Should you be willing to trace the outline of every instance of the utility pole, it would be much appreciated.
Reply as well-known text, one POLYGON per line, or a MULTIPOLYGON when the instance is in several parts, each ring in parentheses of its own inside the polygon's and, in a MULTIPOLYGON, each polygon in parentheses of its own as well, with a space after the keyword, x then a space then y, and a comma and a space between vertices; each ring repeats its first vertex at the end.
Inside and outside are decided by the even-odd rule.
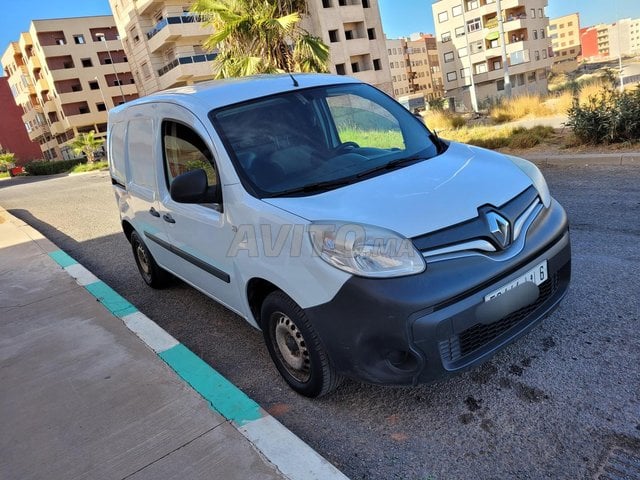
POLYGON ((123 104, 127 102, 123 91, 122 84, 118 76, 112 56, 108 46, 105 34, 99 33, 95 36, 100 39, 100 41, 104 43, 107 50, 108 56, 112 66, 116 81, 117 81, 119 88, 123 104))
POLYGON ((469 42, 468 37, 468 29, 466 21, 466 1, 462 1, 462 9, 463 23, 465 35, 465 40, 467 55, 467 59, 469 67, 470 85, 470 95, 472 108, 474 113, 478 113, 478 108, 477 95, 475 86, 474 77, 473 67, 471 61, 471 54, 469 42))
POLYGON ((502 14, 501 4, 501 0, 496 0, 497 14, 499 29, 500 41, 502 48, 502 61, 504 72, 505 94, 507 97, 511 97, 512 91, 512 84, 511 86, 509 71, 507 57, 506 41, 504 29, 504 20, 502 14))

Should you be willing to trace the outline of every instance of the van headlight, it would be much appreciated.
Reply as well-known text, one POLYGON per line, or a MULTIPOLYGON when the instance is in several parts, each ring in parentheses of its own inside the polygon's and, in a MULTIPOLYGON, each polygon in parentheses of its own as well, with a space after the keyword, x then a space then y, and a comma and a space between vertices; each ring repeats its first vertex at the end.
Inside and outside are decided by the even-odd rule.
POLYGON ((413 245, 411 241, 392 231, 379 227, 368 225, 342 222, 322 221, 309 224, 309 236, 315 253, 332 266, 355 275, 366 277, 382 278, 403 276, 421 273, 426 269, 426 264, 422 256, 413 245))
POLYGON ((518 157, 507 155, 507 158, 510 160, 528 176, 537 190, 540 196, 542 202, 545 207, 549 207, 551 201, 551 197, 549 189, 545 179, 538 167, 530 161, 518 157))

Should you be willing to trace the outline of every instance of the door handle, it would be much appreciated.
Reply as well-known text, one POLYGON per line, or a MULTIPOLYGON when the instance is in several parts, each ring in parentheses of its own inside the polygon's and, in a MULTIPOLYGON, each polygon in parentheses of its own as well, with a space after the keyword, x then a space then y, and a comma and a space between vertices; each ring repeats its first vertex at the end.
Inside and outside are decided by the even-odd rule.
POLYGON ((160 218, 160 213, 153 207, 152 206, 149 210, 149 212, 152 216, 160 218))
POLYGON ((166 222, 174 224, 176 222, 170 214, 165 214, 164 213, 163 218, 166 222))

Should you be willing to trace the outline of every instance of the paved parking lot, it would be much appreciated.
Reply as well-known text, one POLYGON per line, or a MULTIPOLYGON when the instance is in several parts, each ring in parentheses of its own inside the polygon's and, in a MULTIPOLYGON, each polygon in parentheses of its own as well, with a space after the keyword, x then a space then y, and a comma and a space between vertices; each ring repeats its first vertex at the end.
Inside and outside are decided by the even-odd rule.
POLYGON ((544 170, 553 193, 568 210, 572 227, 574 277, 571 290, 561 307, 541 326, 478 369, 439 384, 409 388, 382 388, 347 381, 334 395, 315 401, 297 396, 284 384, 270 361, 260 335, 235 316, 191 288, 179 283, 164 291, 149 290, 138 276, 128 244, 119 229, 117 210, 107 173, 98 173, 69 177, 29 178, 0 181, 0 206, 33 225, 242 389, 350 477, 378 479, 399 478, 463 479, 543 478, 568 479, 597 477, 606 459, 640 455, 640 246, 640 167, 551 168, 544 170))

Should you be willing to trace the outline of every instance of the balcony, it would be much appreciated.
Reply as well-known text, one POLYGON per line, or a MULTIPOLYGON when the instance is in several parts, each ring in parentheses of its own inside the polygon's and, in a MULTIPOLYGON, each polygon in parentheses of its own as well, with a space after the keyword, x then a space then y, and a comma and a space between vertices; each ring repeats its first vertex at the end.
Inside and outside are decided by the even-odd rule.
POLYGON ((366 37, 362 37, 344 41, 343 43, 346 47, 347 55, 361 55, 369 53, 371 49, 370 40, 366 37))
POLYGON ((164 0, 134 0, 139 14, 144 14, 152 8, 156 8, 156 9, 164 4, 164 0))
POLYGON ((36 92, 38 96, 42 98, 42 92, 44 92, 49 91, 49 87, 48 83, 45 78, 40 78, 36 80, 35 88, 35 92, 36 92))
POLYGON ((31 131, 28 131, 28 135, 29 139, 33 142, 34 141, 46 133, 47 133, 48 128, 47 130, 44 125, 39 125, 31 129, 31 131))
POLYGON ((211 28, 205 28, 203 23, 199 21, 198 17, 191 15, 181 15, 183 16, 169 17, 164 19, 146 34, 151 52, 156 52, 167 44, 175 41, 180 38, 189 37, 195 39, 200 36, 203 40, 213 32, 211 28))
POLYGON ((28 58, 27 63, 27 67, 29 71, 29 72, 33 73, 33 72, 41 69, 41 64, 39 59, 37 55, 33 55, 28 58))
POLYGON ((43 105, 43 110, 45 114, 47 114, 51 112, 55 112, 57 111, 57 107, 53 99, 48 99, 43 105))
POLYGON ((364 20, 362 4, 360 1, 343 6, 339 6, 339 11, 340 19, 344 22, 355 22, 364 20))
POLYGON ((183 82, 192 81, 198 81, 212 79, 214 75, 211 63, 218 54, 208 54, 206 55, 195 55, 191 57, 181 57, 174 60, 157 71, 159 77, 158 82, 161 89, 169 88, 183 82))
POLYGON ((51 124, 50 128, 51 134, 52 136, 56 136, 65 133, 68 128, 65 121, 57 121, 52 123, 51 124))

